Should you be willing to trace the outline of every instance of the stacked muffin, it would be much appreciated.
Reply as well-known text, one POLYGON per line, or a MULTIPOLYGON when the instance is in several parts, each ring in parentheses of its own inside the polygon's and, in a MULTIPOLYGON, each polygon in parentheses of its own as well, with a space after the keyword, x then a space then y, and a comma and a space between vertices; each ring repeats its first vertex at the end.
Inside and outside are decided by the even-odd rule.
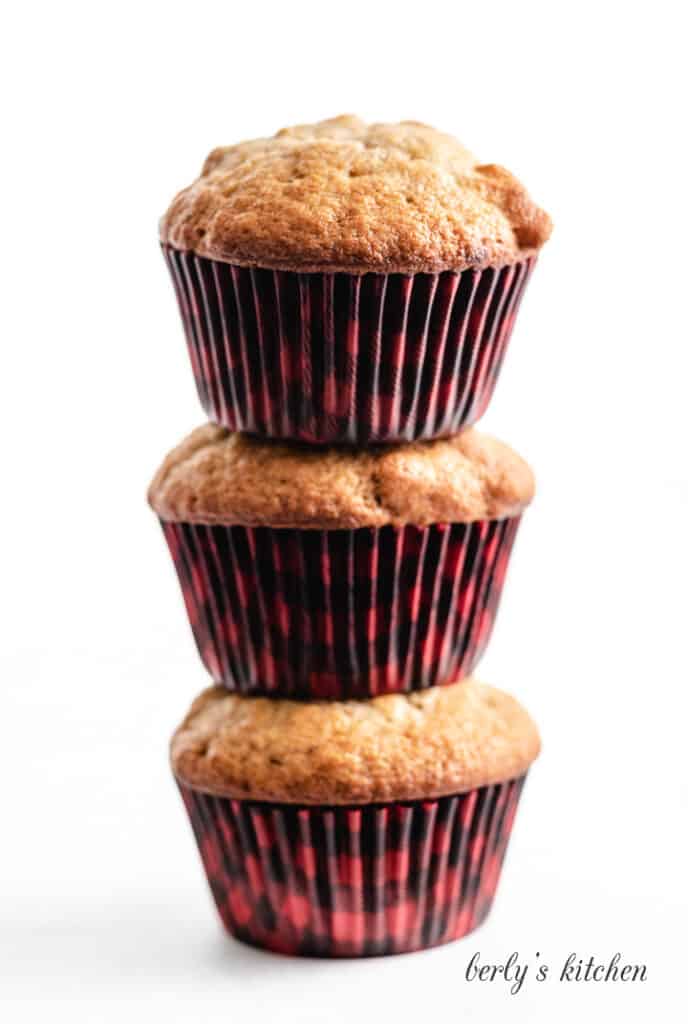
POLYGON ((200 654, 216 685, 199 696, 172 740, 172 763, 220 914, 229 931, 242 940, 283 952, 344 956, 410 951, 458 938, 479 924, 490 909, 523 780, 539 749, 537 729, 516 700, 469 677, 489 640, 520 515, 534 494, 528 465, 506 445, 471 428, 491 398, 525 284, 551 225, 515 178, 496 165, 481 165, 452 138, 417 123, 370 125, 344 117, 211 152, 197 181, 177 196, 161 223, 161 240, 178 299, 201 403, 212 422, 196 430, 168 455, 152 482, 148 499, 162 522, 200 654))

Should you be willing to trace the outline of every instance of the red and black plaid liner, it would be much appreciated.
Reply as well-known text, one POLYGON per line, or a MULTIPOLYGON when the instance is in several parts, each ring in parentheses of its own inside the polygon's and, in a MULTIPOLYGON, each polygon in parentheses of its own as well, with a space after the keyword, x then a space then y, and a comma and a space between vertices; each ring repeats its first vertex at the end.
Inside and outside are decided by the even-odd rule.
POLYGON ((202 660, 215 681, 241 693, 307 699, 349 699, 422 689, 440 683, 453 683, 471 672, 489 641, 520 516, 472 523, 347 530, 300 530, 162 523, 182 588, 188 615, 202 660))
POLYGON ((353 807, 307 807, 247 802, 208 795, 179 784, 215 901, 226 929, 240 940, 282 953, 330 957, 355 957, 409 952, 456 940, 474 929, 486 918, 494 898, 519 799, 526 776, 516 780, 434 800, 353 807))
POLYGON ((408 275, 302 273, 239 267, 162 246, 174 282, 200 400, 209 418, 233 430, 314 443, 372 443, 450 436, 478 420, 489 404, 523 293, 535 261, 535 257, 502 268, 408 275))

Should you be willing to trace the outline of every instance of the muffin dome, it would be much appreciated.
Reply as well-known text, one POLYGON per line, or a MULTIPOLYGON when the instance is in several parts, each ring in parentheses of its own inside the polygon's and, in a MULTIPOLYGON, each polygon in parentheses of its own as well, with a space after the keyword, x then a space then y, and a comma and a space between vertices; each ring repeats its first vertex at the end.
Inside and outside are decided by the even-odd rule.
POLYGON ((552 222, 510 172, 494 164, 481 164, 456 139, 418 122, 368 125, 354 116, 343 116, 314 124, 285 128, 274 136, 216 149, 207 157, 199 178, 176 196, 161 223, 161 240, 175 248, 236 265, 301 271, 390 272, 432 272, 505 265, 533 254, 549 237, 552 222))
POLYGON ((472 679, 461 683, 408 695, 389 695, 362 702, 300 702, 236 696, 219 687, 206 690, 196 700, 171 741, 172 768, 179 781, 195 789, 230 797, 286 803, 319 804, 359 804, 428 798, 463 792, 521 777, 539 753, 540 739, 534 722, 517 701, 508 694, 472 679))
POLYGON ((162 520, 212 524, 333 529, 413 524, 421 526, 444 522, 471 522, 483 519, 497 519, 518 514, 534 495, 534 478, 528 464, 503 442, 471 429, 453 438, 362 449, 338 447, 316 448, 263 440, 209 424, 197 429, 166 457, 149 488, 149 503, 162 520))

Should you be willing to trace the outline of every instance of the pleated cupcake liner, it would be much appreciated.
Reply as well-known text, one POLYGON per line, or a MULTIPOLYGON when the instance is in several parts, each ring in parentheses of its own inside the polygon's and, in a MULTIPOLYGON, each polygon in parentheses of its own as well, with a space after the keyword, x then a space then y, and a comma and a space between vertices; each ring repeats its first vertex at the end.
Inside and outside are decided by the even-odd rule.
POLYGON ((163 252, 174 283, 200 400, 209 418, 231 430, 312 443, 355 443, 390 442, 452 435, 481 418, 491 398, 526 284, 535 262, 535 257, 504 267, 433 274, 382 274, 302 273, 246 268, 211 260, 163 245, 163 252))
POLYGON ((490 638, 520 517, 470 523, 346 530, 298 530, 161 522, 177 572, 191 626, 201 658, 214 680, 239 693, 303 699, 348 699, 411 691, 458 680, 472 672, 490 638))
POLYGON ((226 928, 236 939, 284 954, 330 957, 355 957, 405 953, 449 942, 468 934, 484 921, 492 906, 518 802, 526 776, 518 779, 439 799, 352 807, 309 807, 251 802, 213 796, 178 783, 188 812, 215 903, 226 928))

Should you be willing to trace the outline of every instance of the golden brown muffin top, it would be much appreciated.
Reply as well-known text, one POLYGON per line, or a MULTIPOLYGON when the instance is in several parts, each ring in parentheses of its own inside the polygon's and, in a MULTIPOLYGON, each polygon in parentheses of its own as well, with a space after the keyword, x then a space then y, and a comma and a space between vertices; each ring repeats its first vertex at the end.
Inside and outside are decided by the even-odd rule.
POLYGON ((511 695, 471 679, 453 685, 434 687, 417 693, 388 695, 365 701, 299 702, 229 694, 223 687, 211 687, 198 697, 171 741, 171 757, 174 774, 181 782, 200 790, 228 797, 303 804, 358 804, 439 797, 521 777, 540 751, 540 739, 534 721, 511 695))
POLYGON ((272 441, 232 432, 210 423, 197 429, 167 455, 150 486, 147 499, 162 520, 211 524, 331 529, 473 521, 517 515, 534 495, 534 477, 527 463, 504 443, 471 429, 451 438, 368 448, 314 447, 272 441))
POLYGON ((199 178, 176 196, 160 224, 161 240, 176 248, 233 264, 302 271, 389 272, 432 272, 508 264, 536 252, 549 237, 552 223, 511 173, 495 164, 481 164, 454 138, 416 121, 369 125, 352 115, 283 129, 273 136, 215 149, 206 160, 199 178))

